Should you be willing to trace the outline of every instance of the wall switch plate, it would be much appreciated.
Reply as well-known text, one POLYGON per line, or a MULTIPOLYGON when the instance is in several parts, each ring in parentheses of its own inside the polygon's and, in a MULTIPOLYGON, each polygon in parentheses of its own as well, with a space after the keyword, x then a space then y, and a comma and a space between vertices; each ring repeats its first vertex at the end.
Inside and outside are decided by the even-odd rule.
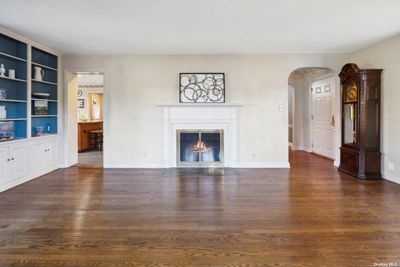
POLYGON ((393 162, 389 162, 388 165, 388 169, 391 171, 395 170, 394 169, 394 163, 393 162))

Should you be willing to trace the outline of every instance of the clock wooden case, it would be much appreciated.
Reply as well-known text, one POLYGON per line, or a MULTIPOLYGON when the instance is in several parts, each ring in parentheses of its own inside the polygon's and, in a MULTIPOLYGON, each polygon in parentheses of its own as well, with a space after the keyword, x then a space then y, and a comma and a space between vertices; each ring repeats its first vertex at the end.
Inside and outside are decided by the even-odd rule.
POLYGON ((381 173, 380 133, 380 110, 381 88, 381 69, 359 69, 356 64, 350 63, 343 67, 339 76, 341 81, 342 93, 342 138, 340 163, 339 170, 347 173, 353 176, 364 179, 381 179, 381 173))

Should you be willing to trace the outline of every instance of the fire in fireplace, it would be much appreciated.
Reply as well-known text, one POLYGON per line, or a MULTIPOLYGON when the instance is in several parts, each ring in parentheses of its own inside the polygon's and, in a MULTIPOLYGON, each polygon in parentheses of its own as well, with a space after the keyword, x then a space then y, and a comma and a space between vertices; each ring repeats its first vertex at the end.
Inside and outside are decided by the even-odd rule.
POLYGON ((223 162, 223 130, 177 130, 177 160, 178 166, 183 167, 222 166, 223 162))

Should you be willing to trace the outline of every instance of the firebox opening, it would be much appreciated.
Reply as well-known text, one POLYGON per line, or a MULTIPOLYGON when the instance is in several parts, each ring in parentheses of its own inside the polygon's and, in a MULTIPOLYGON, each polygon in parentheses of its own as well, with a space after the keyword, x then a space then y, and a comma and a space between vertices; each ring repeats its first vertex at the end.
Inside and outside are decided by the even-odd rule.
POLYGON ((223 167, 223 130, 177 130, 177 163, 178 167, 223 167))

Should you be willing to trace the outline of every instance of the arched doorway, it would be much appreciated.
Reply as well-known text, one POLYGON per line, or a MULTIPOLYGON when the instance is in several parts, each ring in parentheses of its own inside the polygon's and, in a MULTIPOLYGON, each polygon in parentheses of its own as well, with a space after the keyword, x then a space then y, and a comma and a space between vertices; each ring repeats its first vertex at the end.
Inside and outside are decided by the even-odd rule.
POLYGON ((337 153, 337 137, 339 133, 338 116, 339 112, 336 99, 339 92, 337 85, 337 74, 333 69, 318 67, 307 67, 305 68, 299 68, 295 70, 290 74, 288 79, 289 89, 288 95, 289 115, 288 121, 289 129, 289 143, 290 149, 297 150, 302 150, 313 153, 335 160, 337 153))

